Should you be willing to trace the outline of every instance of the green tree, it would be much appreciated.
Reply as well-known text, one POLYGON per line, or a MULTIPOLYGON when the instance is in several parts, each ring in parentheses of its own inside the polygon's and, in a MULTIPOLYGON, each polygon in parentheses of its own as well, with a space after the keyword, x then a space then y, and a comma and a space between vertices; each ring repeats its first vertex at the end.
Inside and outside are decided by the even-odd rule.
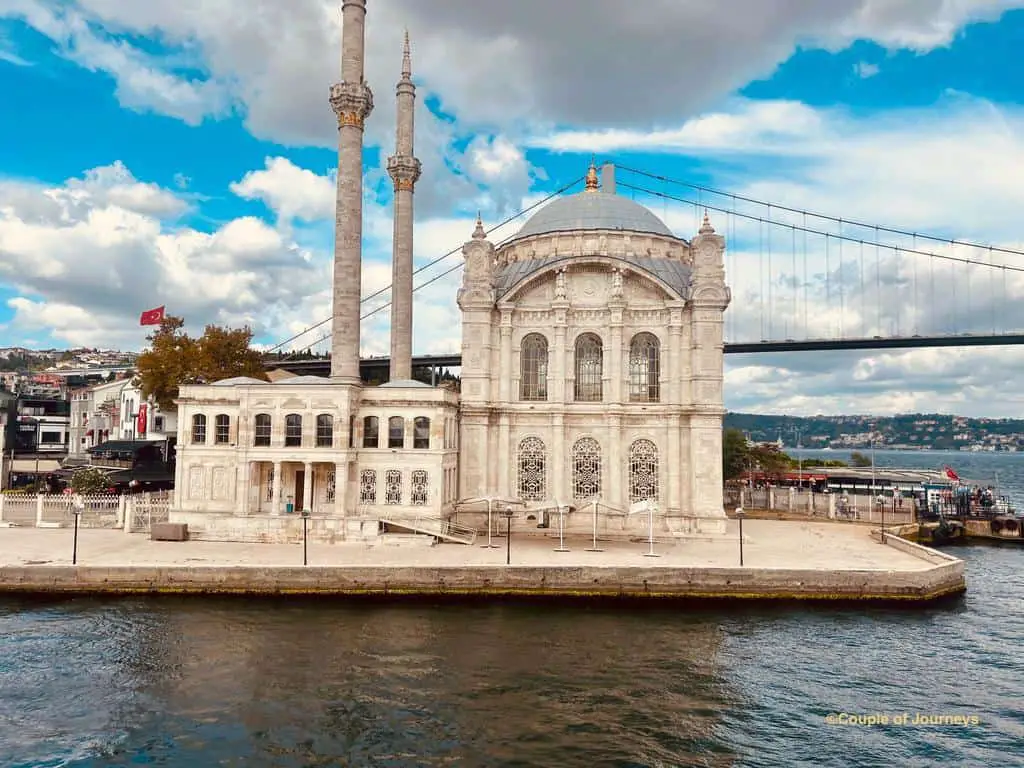
POLYGON ((266 380, 261 354, 250 347, 253 334, 250 328, 228 329, 213 325, 206 326, 204 334, 195 340, 183 331, 184 321, 180 317, 166 316, 158 329, 148 337, 151 346, 140 354, 136 362, 137 381, 145 398, 153 397, 162 410, 172 410, 181 385, 200 382, 211 382, 238 376, 245 376, 266 380))
POLYGON ((93 467, 89 467, 75 472, 72 477, 71 486, 74 493, 81 495, 90 495, 100 493, 106 490, 110 485, 110 481, 107 475, 103 470, 93 467))
POLYGON ((873 459, 869 456, 857 451, 853 451, 850 456, 850 465, 854 467, 869 467, 873 465, 873 459))
POLYGON ((747 469, 749 452, 745 435, 740 429, 726 428, 723 433, 723 480, 729 480, 737 478, 747 469))

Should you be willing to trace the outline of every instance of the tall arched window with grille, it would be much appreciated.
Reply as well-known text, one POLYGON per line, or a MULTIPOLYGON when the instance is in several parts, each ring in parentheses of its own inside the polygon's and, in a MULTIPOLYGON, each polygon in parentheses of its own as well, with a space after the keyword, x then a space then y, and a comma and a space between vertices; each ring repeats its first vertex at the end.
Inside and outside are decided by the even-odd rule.
POLYGON ((517 482, 518 498, 524 501, 541 501, 547 498, 547 486, 546 481, 547 459, 546 446, 540 438, 534 437, 527 437, 520 441, 517 454, 517 465, 518 469, 517 482))
POLYGON ((578 337, 575 343, 575 400, 582 402, 598 402, 602 401, 603 346, 600 337, 592 333, 585 333, 578 337))
POLYGON ((632 443, 629 450, 629 496, 630 502, 646 500, 657 500, 659 495, 659 464, 657 447, 653 441, 645 439, 639 439, 632 443))
POLYGON ((631 341, 629 351, 629 399, 633 402, 660 402, 660 342, 654 334, 643 332, 635 335, 631 341))
POLYGON ((602 465, 600 444, 593 438, 585 437, 577 440, 573 445, 572 456, 573 495, 575 500, 579 501, 588 500, 600 495, 602 486, 602 465))
POLYGON ((547 397, 548 353, 548 340, 540 333, 531 333, 524 337, 521 344, 521 364, 520 399, 526 401, 545 401, 547 397))

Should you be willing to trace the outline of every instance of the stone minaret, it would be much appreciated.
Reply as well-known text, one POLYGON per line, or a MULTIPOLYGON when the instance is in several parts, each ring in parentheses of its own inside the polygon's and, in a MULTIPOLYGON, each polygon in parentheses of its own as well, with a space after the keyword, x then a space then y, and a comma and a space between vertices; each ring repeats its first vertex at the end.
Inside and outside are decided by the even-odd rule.
POLYGON ((342 0, 343 25, 341 82, 331 87, 330 103, 337 116, 339 128, 339 160, 337 181, 333 299, 331 377, 342 383, 359 385, 361 264, 363 169, 362 157, 364 122, 373 109, 373 94, 364 81, 364 51, 366 0, 342 0))
POLYGON ((394 184, 393 258, 390 361, 390 381, 407 380, 412 378, 413 250, 413 198, 415 184, 421 174, 421 162, 414 157, 414 130, 415 86, 411 78, 411 58, 408 33, 406 32, 404 44, 402 72, 397 87, 397 125, 395 154, 388 159, 387 167, 394 184))

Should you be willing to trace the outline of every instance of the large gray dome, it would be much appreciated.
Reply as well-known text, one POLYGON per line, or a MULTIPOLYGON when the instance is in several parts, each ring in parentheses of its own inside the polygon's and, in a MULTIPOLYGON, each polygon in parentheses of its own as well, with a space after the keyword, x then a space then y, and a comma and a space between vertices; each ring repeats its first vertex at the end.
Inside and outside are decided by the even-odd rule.
POLYGON ((560 198, 547 205, 527 220, 514 239, 551 233, 578 230, 615 230, 656 234, 674 237, 671 231, 652 211, 629 199, 615 194, 589 190, 580 193, 560 198))

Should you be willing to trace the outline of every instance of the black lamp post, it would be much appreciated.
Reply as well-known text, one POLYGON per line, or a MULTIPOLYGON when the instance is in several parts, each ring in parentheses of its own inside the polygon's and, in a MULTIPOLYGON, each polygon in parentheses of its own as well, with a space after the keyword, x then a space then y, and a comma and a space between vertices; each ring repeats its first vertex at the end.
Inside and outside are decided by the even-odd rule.
POLYGON ((310 514, 308 510, 302 510, 303 528, 303 565, 308 566, 308 521, 310 514))
POLYGON ((77 546, 79 523, 80 511, 76 509, 73 510, 74 518, 73 548, 73 555, 72 564, 77 565, 77 546))
POLYGON ((506 541, 507 545, 506 561, 506 565, 510 565, 510 553, 511 531, 511 522, 513 515, 513 510, 509 507, 502 512, 502 515, 507 519, 506 541))
POLYGON ((744 511, 742 507, 736 507, 735 513, 739 523, 739 563, 741 567, 744 565, 743 540, 743 523, 744 511))

